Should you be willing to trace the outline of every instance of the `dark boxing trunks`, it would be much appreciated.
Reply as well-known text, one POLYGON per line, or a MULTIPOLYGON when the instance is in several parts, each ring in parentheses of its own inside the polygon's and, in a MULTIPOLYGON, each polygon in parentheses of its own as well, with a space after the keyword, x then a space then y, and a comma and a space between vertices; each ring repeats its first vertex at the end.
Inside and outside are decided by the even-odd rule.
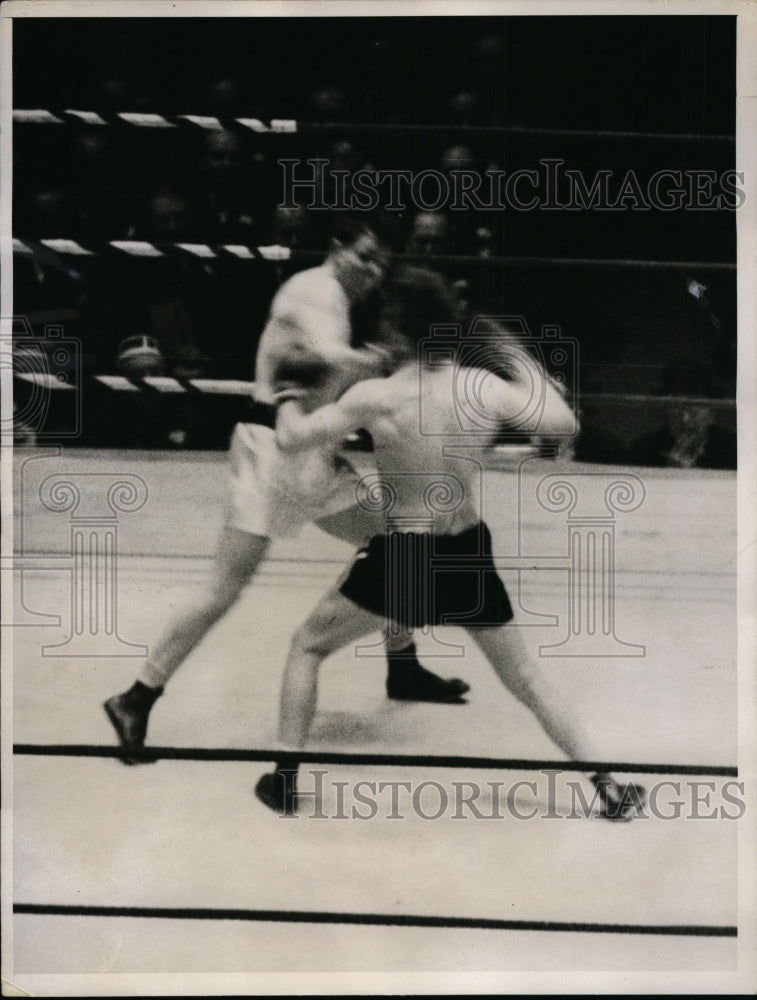
POLYGON ((408 628, 416 628, 424 625, 497 626, 512 620, 513 612, 505 588, 494 568, 489 528, 481 522, 456 535, 437 535, 430 533, 389 532, 373 537, 365 547, 359 550, 347 577, 339 589, 342 595, 368 611, 408 628))

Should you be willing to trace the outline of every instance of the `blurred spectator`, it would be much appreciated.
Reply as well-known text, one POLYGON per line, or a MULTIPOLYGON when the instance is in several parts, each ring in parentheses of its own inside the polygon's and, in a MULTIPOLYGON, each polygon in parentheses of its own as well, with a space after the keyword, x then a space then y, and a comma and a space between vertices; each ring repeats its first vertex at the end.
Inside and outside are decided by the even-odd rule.
POLYGON ((105 111, 113 113, 156 110, 149 107, 149 99, 144 96, 137 96, 136 88, 132 79, 128 77, 119 75, 112 75, 103 78, 98 84, 96 88, 98 107, 105 111))
POLYGON ((238 193, 242 171, 242 144, 240 138, 234 133, 223 130, 215 130, 208 133, 205 140, 205 151, 203 165, 205 174, 209 181, 214 193, 230 195, 238 193))
MULTIPOLYGON (((552 147, 543 139, 515 135, 488 137, 460 130, 460 126, 523 124, 558 126, 544 80, 508 93, 505 69, 515 81, 530 57, 544 52, 542 31, 525 50, 521 22, 495 19, 365 19, 353 29, 272 20, 271 32, 242 32, 234 25, 216 46, 188 30, 198 47, 176 43, 178 23, 159 18, 147 39, 125 18, 108 25, 107 39, 82 22, 81 55, 61 77, 54 106, 100 110, 209 114, 220 118, 286 116, 313 122, 439 123, 434 145, 428 133, 378 129, 375 136, 346 130, 259 137, 251 132, 83 126, 14 128, 14 226, 23 239, 73 236, 85 245, 128 235, 158 242, 279 243, 299 251, 324 246, 329 213, 276 207, 282 199, 280 157, 305 159, 327 158, 326 198, 336 197, 338 171, 354 172, 369 161, 384 169, 480 172, 488 194, 487 172, 531 166, 552 147), (281 51, 310 74, 311 90, 281 72, 281 51)), ((89 323, 87 347, 103 370, 123 370, 126 362, 166 374, 251 375, 255 343, 276 283, 288 269, 308 266, 303 257, 282 265, 221 258, 205 261, 180 253, 147 262, 109 252, 88 259, 61 255, 39 245, 15 258, 15 306, 41 323, 66 322, 66 334, 78 335, 75 316, 83 308, 89 323), (140 362, 124 357, 123 339, 137 336, 150 340, 140 362)), ((586 388, 705 397, 735 395, 736 345, 735 278, 712 271, 698 277, 642 272, 636 277, 556 269, 548 275, 527 265, 498 274, 492 266, 436 262, 471 313, 523 312, 535 328, 558 317, 566 332, 581 338, 582 386, 586 388)), ((701 225, 651 212, 649 225, 641 213, 582 212, 573 225, 566 214, 465 211, 416 212, 411 222, 406 250, 422 255, 545 255, 582 256, 586 247, 602 245, 607 256, 703 260, 730 260, 729 212, 702 213, 701 225)), ((724 428, 703 411, 678 417, 633 446, 650 462, 704 462, 724 428)), ((15 91, 21 107, 47 107, 41 66, 71 48, 62 23, 50 30, 50 47, 32 59, 18 60, 15 91)), ((618 158, 605 163, 605 146, 576 146, 568 159, 590 175, 600 167, 668 167, 672 149, 618 145, 618 158)), ((628 450, 628 430, 619 446, 600 417, 593 445, 589 426, 583 444, 613 461, 628 450)), ((622 107, 618 127, 636 128, 644 107, 622 107)), ((591 101, 596 88, 587 92, 577 76, 569 91, 591 101)), ((725 151, 712 154, 712 166, 723 170, 731 163, 725 151)), ((668 122, 660 131, 677 131, 675 115, 668 122)), ((682 165, 711 165, 705 158, 682 165)))
MULTIPOLYGON (((140 287, 138 300, 133 307, 124 309, 123 301, 116 306, 121 316, 110 316, 110 323, 117 329, 142 328, 145 336, 152 338, 164 360, 166 374, 178 374, 187 357, 191 357, 198 373, 204 373, 207 363, 206 352, 202 350, 197 324, 197 298, 211 276, 203 262, 189 256, 175 255, 169 251, 166 257, 145 263, 135 261, 120 270, 120 281, 140 287), (205 358, 205 365, 199 363, 198 358, 205 358)), ((141 223, 131 227, 130 235, 160 244, 192 242, 196 233, 194 214, 188 198, 182 191, 164 185, 154 192, 141 223)), ((119 300, 130 301, 125 290, 115 294, 119 300)))
MULTIPOLYGON (((268 264, 217 258, 208 260, 169 250, 163 258, 144 261, 134 258, 119 260, 116 269, 104 274, 91 323, 108 332, 114 345, 136 331, 154 339, 163 357, 165 374, 180 377, 239 377, 240 370, 251 376, 255 342, 275 285, 275 273, 268 264)), ((142 220, 131 228, 131 236, 163 244, 205 241, 209 235, 197 226, 194 206, 184 190, 165 186, 153 192, 142 220)))
POLYGON ((414 217, 406 249, 407 253, 425 255, 435 255, 449 253, 449 236, 450 228, 448 216, 441 212, 432 212, 420 211, 414 217))
MULTIPOLYGON (((709 286, 694 278, 683 276, 679 292, 678 330, 671 343, 675 353, 665 372, 662 392, 712 397, 735 397, 736 355, 736 335, 715 311, 709 286)), ((671 283, 671 292, 675 289, 671 283)))
POLYGON ((254 205, 255 196, 250 186, 253 179, 244 159, 243 142, 239 136, 229 131, 217 130, 206 134, 197 185, 196 199, 198 211, 198 226, 204 241, 211 243, 237 242, 246 243, 254 241, 257 211, 254 205))
MULTIPOLYGON (((307 196, 306 205, 314 205, 321 200, 326 205, 345 210, 349 208, 351 193, 350 175, 363 168, 371 168, 365 162, 361 152, 349 139, 337 139, 323 145, 308 158, 318 161, 312 165, 313 194, 307 196)), ((314 208, 309 218, 309 232, 311 236, 311 244, 325 250, 328 244, 333 220, 328 212, 314 208)))
MULTIPOLYGON (((202 443, 203 408, 198 401, 182 395, 164 401, 160 395, 151 395, 148 391, 131 410, 137 417, 131 430, 130 444, 139 447, 171 446, 182 447, 196 446, 202 443)), ((120 373, 131 379, 164 375, 164 360, 156 341, 151 336, 135 335, 122 341, 118 349, 117 365, 120 373)), ((172 376, 188 380, 203 375, 203 360, 192 344, 179 349, 178 356, 173 358, 172 376)))
POLYGON ((625 459, 633 464, 644 466, 672 466, 678 468, 689 468, 736 469, 736 434, 716 424, 712 407, 703 404, 677 404, 669 409, 667 421, 662 427, 642 437, 632 444, 625 459))
POLYGON ((329 162, 331 171, 338 170, 352 173, 365 165, 362 153, 356 148, 352 142, 346 139, 339 139, 331 143, 327 148, 325 155, 329 162))
POLYGON ((104 172, 110 165, 112 158, 112 139, 102 128, 98 129, 92 128, 83 130, 75 134, 72 146, 74 175, 72 180, 80 186, 85 187, 92 182, 103 179, 104 172))
MULTIPOLYGON (((95 382, 88 405, 90 416, 87 428, 93 436, 95 445, 141 448, 161 448, 167 445, 167 432, 165 418, 165 404, 161 393, 148 388, 140 392, 131 392, 104 390, 95 382)), ((139 333, 125 338, 116 349, 115 365, 118 373, 131 380, 164 374, 163 359, 155 339, 139 333)))
POLYGON ((470 282, 465 278, 456 278, 451 283, 451 287, 461 315, 468 316, 471 314, 471 295, 470 282))
POLYGON ((140 226, 132 230, 133 235, 149 240, 177 242, 188 239, 192 228, 192 223, 188 198, 178 191, 167 185, 157 191, 149 202, 147 214, 140 226))
POLYGON ((241 83, 238 78, 228 76, 215 79, 209 87, 209 113, 217 117, 236 117, 249 112, 250 108, 245 108, 241 83))
MULTIPOLYGON (((474 256, 491 256, 493 252, 493 242, 491 212, 469 209, 451 213, 448 237, 448 252, 474 256)), ((486 182, 483 178, 482 164, 468 145, 454 144, 444 149, 437 162, 437 168, 448 177, 450 193, 457 190, 453 174, 459 171, 481 175, 482 179, 478 184, 484 194, 484 198, 488 198, 486 182)))
POLYGON ((272 244, 294 248, 307 248, 309 244, 308 235, 308 211, 301 205, 288 206, 280 205, 275 208, 270 238, 272 244))
POLYGON ((479 99, 473 91, 465 90, 452 96, 447 105, 447 116, 446 121, 454 125, 476 125, 480 122, 481 112, 479 99))
POLYGON ((347 177, 347 190, 350 191, 349 176, 358 170, 367 166, 361 152, 348 139, 338 139, 328 144, 321 156, 327 161, 327 165, 324 169, 324 183, 325 199, 327 203, 339 205, 342 198, 343 182, 342 178, 347 177))
MULTIPOLYGON (((319 263, 327 235, 323 228, 320 217, 325 213, 311 213, 302 205, 284 206, 279 204, 274 210, 265 234, 265 244, 286 247, 294 251, 305 251, 318 252, 310 259, 297 256, 290 260, 277 262, 273 265, 279 285, 299 271, 319 263)), ((259 293, 263 293, 263 288, 258 288, 259 293)), ((266 301, 265 308, 270 304, 266 301)), ((274 294, 272 288, 269 294, 274 294)))
POLYGON ((445 277, 449 284, 457 301, 462 316, 469 316, 473 304, 469 269, 455 262, 427 259, 452 254, 454 250, 451 234, 450 216, 442 211, 434 212, 418 211, 413 219, 405 248, 405 253, 418 255, 424 258, 421 263, 445 277))
POLYGON ((493 125, 505 123, 505 108, 508 95, 505 84, 505 60, 503 47, 496 33, 479 36, 463 49, 459 63, 458 81, 461 86, 459 91, 449 100, 446 111, 446 120, 456 124, 473 125, 493 125))
POLYGON ((104 109, 117 112, 122 111, 158 110, 155 106, 146 107, 154 101, 154 96, 146 92, 144 45, 144 32, 134 28, 133 24, 121 21, 111 35, 111 40, 108 50, 108 64, 107 75, 103 77, 99 89, 100 94, 108 103, 104 109))
POLYGON ((127 337, 118 345, 117 366, 119 373, 129 378, 162 375, 164 371, 164 360, 157 343, 153 338, 143 335, 127 337))
POLYGON ((471 80, 477 93, 496 99, 501 94, 503 89, 501 85, 505 74, 505 56, 504 49, 499 37, 495 34, 490 33, 479 36, 465 50, 463 58, 463 69, 466 77, 471 80))
POLYGON ((209 359, 198 343, 199 335, 190 290, 177 282, 175 288, 168 285, 155 289, 147 306, 147 318, 150 331, 157 340, 165 360, 168 374, 178 377, 187 377, 187 367, 194 378, 209 374, 209 359))
POLYGON ((495 241, 493 229, 490 225, 485 224, 487 220, 480 220, 480 224, 476 226, 472 234, 472 253, 476 256, 482 258, 488 258, 495 255, 495 241))
POLYGON ((334 123, 345 122, 349 120, 349 103, 345 93, 338 85, 327 85, 316 89, 309 93, 307 100, 307 109, 314 122, 325 123, 334 123))
POLYGON ((121 159, 117 156, 114 140, 109 131, 103 128, 75 130, 72 141, 70 168, 67 180, 68 189, 76 204, 77 214, 75 235, 85 234, 91 237, 111 239, 123 232, 130 207, 126 200, 129 187, 121 170, 121 159))
POLYGON ((439 158, 438 166, 441 171, 447 174, 453 170, 473 170, 478 168, 478 162, 476 157, 472 150, 467 146, 460 144, 455 144, 444 149, 439 158))
POLYGON ((102 80, 97 88, 99 99, 98 106, 104 110, 116 113, 133 109, 132 90, 131 83, 124 78, 115 76, 102 80))
POLYGON ((503 54, 499 37, 495 34, 488 33, 477 37, 471 45, 469 50, 472 64, 488 72, 497 72, 502 68, 503 54))
POLYGON ((263 222, 270 214, 278 179, 272 164, 261 148, 250 151, 250 143, 260 141, 225 130, 215 130, 206 134, 194 185, 200 228, 207 242, 254 242, 260 238, 263 222))
POLYGON ((45 185, 36 191, 31 198, 29 221, 29 235, 38 238, 56 238, 70 236, 78 231, 76 207, 72 198, 63 188, 55 185, 45 185))

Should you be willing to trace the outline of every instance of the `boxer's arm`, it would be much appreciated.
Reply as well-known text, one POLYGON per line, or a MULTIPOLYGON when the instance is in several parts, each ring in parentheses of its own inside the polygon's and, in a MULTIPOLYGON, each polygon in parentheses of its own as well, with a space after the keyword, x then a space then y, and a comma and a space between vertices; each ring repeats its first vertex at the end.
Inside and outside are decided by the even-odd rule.
POLYGON ((491 415, 492 419, 499 420, 524 433, 552 436, 572 435, 578 431, 578 421, 572 410, 553 382, 540 371, 537 379, 524 381, 509 381, 495 377, 487 379, 483 385, 480 400, 485 412, 491 415))
POLYGON ((385 408, 382 391, 385 384, 384 379, 363 380, 347 391, 338 402, 325 405, 309 413, 303 407, 302 394, 296 390, 285 390, 279 394, 276 428, 277 445, 284 451, 299 451, 320 445, 341 443, 347 435, 365 424, 385 408))
POLYGON ((322 363, 338 375, 342 389, 360 380, 388 374, 389 354, 387 349, 379 345, 367 344, 359 348, 352 348, 349 343, 349 332, 345 333, 329 314, 322 310, 303 309, 283 315, 271 317, 262 338, 256 366, 256 382, 260 393, 270 398, 276 391, 277 375, 280 367, 298 363, 322 363))
POLYGON ((358 348, 336 344, 325 343, 321 345, 316 345, 316 350, 324 361, 331 367, 337 369, 344 373, 345 378, 353 381, 370 379, 378 375, 388 374, 387 368, 389 361, 389 352, 380 345, 368 343, 358 348))

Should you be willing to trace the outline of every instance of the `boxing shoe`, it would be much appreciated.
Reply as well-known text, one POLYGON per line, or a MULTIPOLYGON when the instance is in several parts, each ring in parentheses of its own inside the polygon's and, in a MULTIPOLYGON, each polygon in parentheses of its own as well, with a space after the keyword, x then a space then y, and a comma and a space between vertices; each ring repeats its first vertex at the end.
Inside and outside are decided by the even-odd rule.
POLYGON ((281 815, 294 815, 296 811, 296 771, 289 769, 284 773, 278 769, 274 772, 265 774, 260 778, 255 787, 255 795, 266 806, 281 815))
POLYGON ((609 820, 617 822, 627 822, 631 820, 643 809, 646 802, 646 791, 642 786, 632 783, 621 784, 604 774, 594 774, 590 779, 599 793, 600 801, 600 816, 609 820))
POLYGON ((103 707, 116 732, 123 752, 119 759, 126 765, 152 763, 156 760, 144 747, 150 710, 157 699, 162 694, 163 688, 151 688, 138 681, 127 691, 104 701, 103 707))
POLYGON ((417 661, 398 660, 394 662, 390 659, 386 685, 387 696, 394 700, 416 701, 451 704, 466 704, 464 696, 470 689, 470 685, 458 678, 442 678, 422 667, 417 661))

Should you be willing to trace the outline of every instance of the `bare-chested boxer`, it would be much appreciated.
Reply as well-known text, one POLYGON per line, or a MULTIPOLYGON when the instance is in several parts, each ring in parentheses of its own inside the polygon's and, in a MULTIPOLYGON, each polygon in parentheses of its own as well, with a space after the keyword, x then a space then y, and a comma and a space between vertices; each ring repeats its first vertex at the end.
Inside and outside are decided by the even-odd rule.
MULTIPOLYGON (((305 524, 315 521, 326 531, 357 544, 371 530, 364 512, 356 509, 355 486, 360 474, 355 470, 356 454, 346 453, 335 461, 338 446, 314 447, 294 456, 277 448, 274 426, 276 393, 306 360, 319 359, 330 373, 318 388, 307 389, 312 407, 334 399, 356 381, 388 372, 389 345, 370 343, 354 348, 352 322, 354 307, 378 291, 391 262, 391 246, 381 219, 363 213, 337 218, 329 252, 322 265, 298 273, 285 282, 274 297, 256 357, 255 404, 252 421, 236 425, 230 447, 230 497, 208 588, 172 621, 155 646, 132 688, 105 701, 105 710, 118 735, 124 763, 142 763, 151 759, 142 753, 150 710, 173 674, 208 632, 233 606, 267 554, 272 538, 295 536, 305 524)), ((412 643, 388 650, 387 694, 392 698, 459 703, 469 687, 462 679, 441 679, 418 664, 412 643)))
MULTIPOLYGON (((570 713, 539 662, 528 655, 503 584, 494 567, 489 529, 481 519, 480 471, 461 448, 461 426, 479 427, 500 422, 529 434, 564 435, 574 432, 574 415, 546 377, 535 383, 533 367, 506 380, 484 370, 461 366, 456 358, 441 361, 437 350, 433 365, 418 355, 418 345, 434 325, 454 320, 453 305, 441 278, 427 271, 408 269, 395 277, 390 299, 389 320, 406 338, 407 360, 391 377, 366 380, 348 389, 338 401, 308 413, 295 390, 281 393, 277 433, 281 448, 296 452, 338 441, 356 427, 365 428, 372 436, 379 480, 394 501, 384 527, 357 554, 349 572, 324 597, 293 637, 283 680, 280 710, 280 741, 284 750, 297 751, 305 746, 316 709, 319 668, 325 657, 392 621, 401 629, 452 624, 463 626, 482 651, 507 689, 534 714, 552 741, 572 760, 601 760, 601 754, 570 713), (429 522, 429 504, 435 484, 445 495, 429 522), (475 396, 462 390, 475 384, 475 396)), ((643 803, 644 791, 637 785, 621 785, 609 774, 593 775, 605 817, 628 820, 643 803)), ((296 785, 291 764, 280 762, 274 772, 261 777, 255 792, 266 805, 282 813, 295 810, 296 785)))

